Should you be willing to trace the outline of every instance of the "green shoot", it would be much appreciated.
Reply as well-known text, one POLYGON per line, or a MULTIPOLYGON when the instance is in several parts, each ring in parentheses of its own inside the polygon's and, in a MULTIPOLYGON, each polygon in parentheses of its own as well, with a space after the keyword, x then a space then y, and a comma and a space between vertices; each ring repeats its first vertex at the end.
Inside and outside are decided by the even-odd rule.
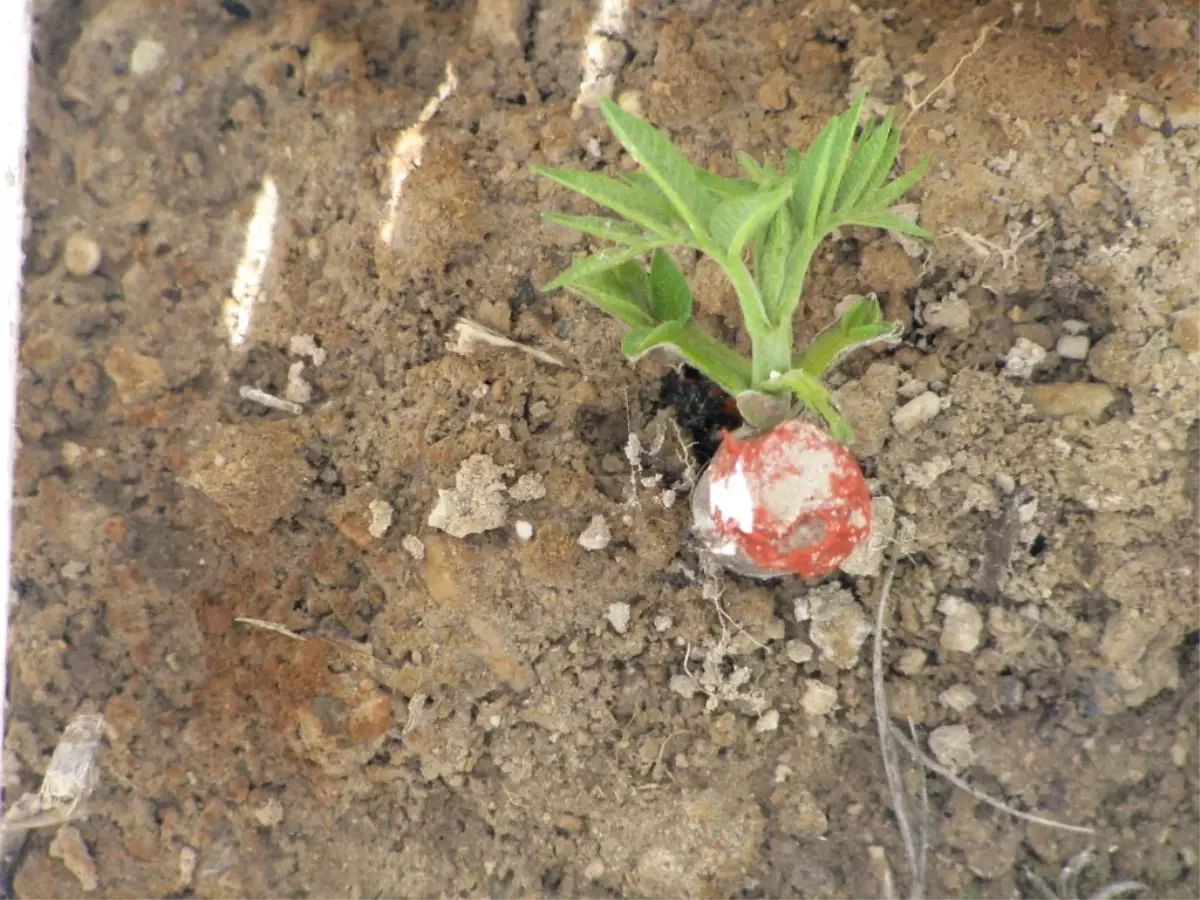
POLYGON ((822 378, 848 351, 866 344, 899 339, 899 326, 884 321, 874 296, 858 301, 797 354, 794 345, 794 323, 811 260, 822 241, 838 228, 852 225, 882 228, 930 240, 930 234, 891 209, 928 167, 927 157, 906 173, 891 177, 901 138, 890 113, 881 121, 858 125, 866 97, 862 93, 848 111, 831 119, 805 153, 790 150, 782 173, 742 152, 737 156, 744 178, 726 178, 691 164, 659 129, 603 98, 599 106, 611 130, 641 169, 616 179, 595 173, 534 166, 536 172, 612 211, 614 217, 543 213, 547 220, 611 242, 616 245, 581 258, 546 287, 573 290, 628 326, 621 350, 634 359, 657 347, 668 347, 736 398, 749 425, 762 430, 795 413, 797 402, 823 418, 838 439, 850 440, 850 432, 822 378), (692 248, 716 260, 736 291, 753 352, 749 360, 709 335, 693 319, 693 296, 687 280, 665 248, 692 248))

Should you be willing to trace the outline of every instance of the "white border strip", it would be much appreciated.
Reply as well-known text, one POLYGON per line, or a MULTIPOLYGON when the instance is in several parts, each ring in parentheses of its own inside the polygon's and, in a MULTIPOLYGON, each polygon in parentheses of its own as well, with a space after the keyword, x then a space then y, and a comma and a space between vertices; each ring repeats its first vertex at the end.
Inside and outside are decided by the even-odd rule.
POLYGON ((17 352, 23 263, 22 241, 24 225, 24 164, 27 134, 27 111, 31 40, 31 0, 0 3, 0 598, 0 730, 6 725, 5 714, 9 606, 11 601, 11 571, 13 472, 16 449, 16 415, 17 352))

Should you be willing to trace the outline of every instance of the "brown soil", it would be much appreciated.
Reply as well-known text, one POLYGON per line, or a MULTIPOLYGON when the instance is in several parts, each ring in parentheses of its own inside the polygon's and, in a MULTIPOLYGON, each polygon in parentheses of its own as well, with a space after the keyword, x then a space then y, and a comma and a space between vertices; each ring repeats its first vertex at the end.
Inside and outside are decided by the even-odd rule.
MULTIPOLYGON (((852 640, 876 609, 879 577, 762 584, 730 576, 706 590, 689 533, 685 464, 664 398, 695 418, 704 403, 656 360, 629 366, 616 351, 621 329, 576 298, 537 290, 590 243, 539 221, 542 209, 588 207, 530 175, 534 161, 612 171, 622 154, 594 110, 572 119, 592 5, 528 0, 226 3, 46 0, 38 4, 31 130, 9 717, 2 768, 9 798, 37 788, 62 729, 78 712, 102 712, 110 727, 80 838, 36 831, 10 868, 6 889, 21 897, 79 896, 94 866, 97 896, 878 896, 868 848, 883 847, 903 892, 908 884, 872 719, 870 652, 852 640), (427 527, 430 510, 473 454, 543 479, 544 497, 520 501, 496 492, 505 526, 460 539, 427 527), (279 194, 273 253, 245 344, 231 349, 222 319, 257 199, 269 178, 279 194), (383 241, 393 145, 440 85, 450 62, 458 87, 426 125, 422 163, 404 183, 391 241, 383 241), (564 362, 557 367, 508 349, 447 352, 457 318, 467 316, 564 362), (294 363, 313 392, 296 416, 241 398, 245 386, 284 396, 294 363), (604 517, 613 539, 594 551, 577 542, 595 515, 604 517), (327 354, 321 364, 291 351, 302 334, 327 354), (239 622, 239 617, 277 623, 306 641, 239 622), (647 449, 631 472, 629 434, 647 449)), ((692 157, 729 170, 736 151, 771 157, 807 140, 861 86, 908 118, 912 106, 947 76, 990 23, 988 39, 906 124, 904 159, 932 154, 933 169, 909 198, 938 243, 914 256, 887 234, 858 230, 826 245, 810 276, 801 336, 823 327, 844 295, 874 291, 911 326, 903 347, 851 359, 836 378, 867 470, 913 537, 897 573, 885 652, 893 716, 922 736, 958 724, 965 778, 1011 805, 1096 829, 1091 837, 1024 824, 932 779, 931 895, 1026 897, 1089 843, 1100 851, 1080 889, 1136 878, 1161 897, 1200 896, 1197 754, 1197 159, 1196 8, 1183 2, 635 3, 616 80, 692 157), (938 414, 898 431, 891 414, 925 390, 936 394, 938 414), (1049 351, 1027 380, 1002 371, 1030 343, 1049 351)), ((691 273, 709 327, 744 342, 730 294, 703 261, 691 273)))

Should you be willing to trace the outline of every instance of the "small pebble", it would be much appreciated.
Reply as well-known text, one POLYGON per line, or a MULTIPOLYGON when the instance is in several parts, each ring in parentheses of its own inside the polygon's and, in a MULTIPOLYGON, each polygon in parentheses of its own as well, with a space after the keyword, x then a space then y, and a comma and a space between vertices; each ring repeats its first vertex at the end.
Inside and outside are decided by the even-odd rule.
POLYGON ((1004 371, 1009 377, 1025 380, 1031 377, 1036 369, 1046 360, 1047 352, 1043 347, 1028 338, 1020 337, 1006 356, 1004 371))
POLYGON ((533 536, 533 527, 530 522, 523 520, 519 520, 514 523, 514 529, 517 536, 520 540, 525 541, 531 540, 533 536))
POLYGON ((184 169, 190 177, 201 177, 204 173, 204 168, 203 161, 199 154, 192 151, 187 151, 182 156, 182 162, 184 169))
POLYGON ((1195 352, 1200 349, 1200 306, 1194 305, 1174 315, 1172 336, 1176 344, 1182 349, 1188 352, 1195 352))
POLYGON ((813 658, 814 652, 813 648, 806 643, 797 639, 788 642, 786 646, 786 653, 789 659, 796 664, 801 664, 809 661, 813 658))
POLYGON ((916 430, 922 425, 934 418, 941 410, 941 398, 936 394, 930 391, 925 391, 902 406, 893 413, 892 421, 897 430, 904 434, 908 434, 916 430))
POLYGON ((1086 360, 1090 346, 1090 339, 1085 335, 1072 335, 1061 335, 1056 344, 1056 351, 1061 358, 1069 360, 1086 360))
POLYGON ((586 529, 582 533, 578 540, 579 545, 590 551, 597 551, 605 549, 611 541, 611 532, 605 517, 601 515, 594 515, 586 529))
POLYGON ((973 764, 976 757, 972 747, 970 731, 964 724, 940 726, 931 733, 928 740, 931 752, 940 764, 957 773, 973 764))
POLYGON ((807 679, 805 686, 804 693, 801 700, 801 705, 805 713, 811 717, 824 716, 833 710, 837 701, 837 693, 834 688, 816 679, 807 679))
POLYGON ((977 697, 971 689, 962 684, 950 687, 939 695, 939 701, 945 706, 960 713, 974 705, 977 701, 977 697))
POLYGON ((64 262, 69 273, 76 276, 86 276, 95 272, 101 262, 102 252, 98 244, 84 233, 76 232, 67 239, 64 254, 64 262))
POLYGON ((667 615, 659 615, 654 618, 653 623, 655 630, 660 633, 667 631, 672 627, 673 621, 671 617, 667 615))
POLYGON ((628 603, 620 602, 609 604, 606 614, 607 619, 615 631, 623 635, 627 632, 631 614, 631 609, 628 603))
POLYGON ((374 539, 380 539, 385 536, 393 521, 394 509, 390 503, 380 500, 374 500, 369 503, 370 520, 367 531, 374 539))
POLYGON ((908 648, 901 655, 895 665, 896 669, 903 674, 911 676, 917 675, 924 670, 927 660, 927 655, 925 651, 919 648, 908 648))
POLYGON ((973 652, 980 644, 984 623, 982 614, 975 606, 959 597, 948 595, 940 601, 938 608, 945 616, 940 639, 940 647, 946 651, 968 653, 973 652))
POLYGON ((419 538, 414 535, 407 535, 402 539, 401 544, 402 548, 414 559, 418 561, 423 560, 425 556, 425 548, 424 544, 419 538))
POLYGON ((771 709, 763 713, 758 719, 755 724, 755 731, 762 733, 772 732, 777 730, 779 725, 780 716, 777 710, 771 709))
POLYGON ((150 39, 141 39, 134 47, 130 60, 130 71, 135 76, 142 76, 150 74, 157 70, 165 60, 167 53, 165 46, 158 42, 150 39))
POLYGON ((1079 415, 1098 420, 1117 399, 1117 393, 1106 384, 1087 382, 1069 382, 1065 383, 1048 383, 1032 385, 1025 390, 1024 397, 1038 412, 1055 417, 1079 415))

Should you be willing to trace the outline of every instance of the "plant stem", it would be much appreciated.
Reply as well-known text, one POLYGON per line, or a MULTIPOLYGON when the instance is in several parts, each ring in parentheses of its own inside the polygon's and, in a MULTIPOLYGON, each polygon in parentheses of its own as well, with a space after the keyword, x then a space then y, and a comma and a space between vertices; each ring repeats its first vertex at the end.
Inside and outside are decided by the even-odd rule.
POLYGON ((752 383, 757 387, 790 369, 792 364, 793 332, 790 319, 757 334, 751 332, 752 348, 752 383))

